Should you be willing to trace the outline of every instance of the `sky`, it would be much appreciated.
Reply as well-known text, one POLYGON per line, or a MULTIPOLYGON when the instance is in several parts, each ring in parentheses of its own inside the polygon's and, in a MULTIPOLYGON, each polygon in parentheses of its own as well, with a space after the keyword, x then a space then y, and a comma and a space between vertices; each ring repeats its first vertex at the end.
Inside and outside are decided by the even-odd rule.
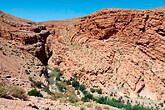
POLYGON ((1 0, 0 3, 0 10, 15 16, 26 19, 38 22, 42 21, 57 20, 61 20, 68 19, 76 17, 81 17, 104 8, 115 8, 134 9, 151 9, 153 8, 165 6, 165 0, 1 0))

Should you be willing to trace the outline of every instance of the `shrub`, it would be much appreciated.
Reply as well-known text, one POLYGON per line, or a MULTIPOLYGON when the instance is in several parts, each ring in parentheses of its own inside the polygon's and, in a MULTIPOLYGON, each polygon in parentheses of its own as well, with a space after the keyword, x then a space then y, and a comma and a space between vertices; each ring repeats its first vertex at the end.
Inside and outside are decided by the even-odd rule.
POLYGON ((88 91, 84 90, 83 93, 85 96, 88 94, 88 91))
POLYGON ((62 76, 63 75, 59 69, 58 69, 57 73, 58 71, 58 76, 62 76))
POLYGON ((95 89, 91 88, 90 89, 90 90, 93 94, 95 91, 95 89))
POLYGON ((39 88, 42 88, 40 87, 44 84, 40 81, 35 81, 32 79, 33 78, 29 76, 29 81, 31 81, 34 85, 35 86, 39 88))
POLYGON ((89 102, 90 100, 86 97, 82 97, 81 100, 85 102, 89 102))
POLYGON ((86 88, 86 86, 82 84, 79 86, 79 90, 83 92, 86 88))
POLYGON ((57 81, 60 81, 60 76, 57 75, 56 78, 57 81))
POLYGON ((71 82, 68 80, 66 80, 66 84, 69 85, 71 85, 71 82))
POLYGON ((88 44, 84 45, 87 47, 85 48, 89 48, 89 45, 88 44))
POLYGON ((74 87, 76 91, 77 89, 78 91, 78 87, 74 87))
POLYGON ((16 87, 10 87, 4 86, 1 82, 0 84, 0 97, 5 98, 12 98, 13 97, 25 100, 27 100, 27 97, 24 90, 22 88, 16 87))
POLYGON ((81 92, 77 91, 77 95, 80 95, 80 93, 81 92))
POLYGON ((75 87, 79 87, 79 82, 78 81, 74 79, 72 82, 72 86, 75 87))
POLYGON ((124 83, 122 83, 122 87, 124 87, 124 83))
POLYGON ((92 99, 93 99, 93 95, 89 93, 89 94, 86 95, 87 98, 92 99))
POLYGON ((74 103, 76 101, 72 98, 74 97, 69 97, 69 102, 74 103))
POLYGON ((58 89, 62 92, 64 92, 66 89, 66 87, 59 84, 58 87, 58 89))
POLYGON ((159 103, 160 106, 163 107, 163 103, 159 103))
POLYGON ((34 85, 39 88, 41 88, 41 85, 44 84, 40 81, 33 81, 34 85))
POLYGON ((47 86, 43 88, 43 91, 47 92, 49 95, 54 95, 54 93, 49 90, 49 86, 47 86))
POLYGON ((29 81, 31 81, 32 83, 32 80, 33 82, 32 77, 29 76, 29 81))
POLYGON ((4 55, 6 56, 6 53, 4 51, 3 54, 4 55))
POLYGON ((28 75, 31 73, 27 71, 29 70, 25 70, 25 73, 28 75))
POLYGON ((58 81, 60 81, 60 77, 63 75, 60 71, 61 70, 57 70, 57 74, 56 79, 58 81))
POLYGON ((102 90, 100 89, 98 89, 96 90, 98 94, 102 94, 102 90))
POLYGON ((25 96, 25 92, 22 88, 16 87, 11 87, 9 91, 11 96, 21 99, 26 100, 27 98, 26 94, 25 96))
POLYGON ((43 96, 40 92, 40 91, 35 90, 37 89, 33 89, 27 93, 29 94, 27 95, 32 96, 43 97, 43 96))

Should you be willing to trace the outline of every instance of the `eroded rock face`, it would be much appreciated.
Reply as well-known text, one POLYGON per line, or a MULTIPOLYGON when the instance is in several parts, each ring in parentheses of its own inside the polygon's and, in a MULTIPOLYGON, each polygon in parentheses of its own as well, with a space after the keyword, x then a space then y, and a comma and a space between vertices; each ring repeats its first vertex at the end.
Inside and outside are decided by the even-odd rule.
POLYGON ((25 50, 37 57, 41 60, 43 64, 48 63, 49 67, 58 67, 63 73, 67 80, 76 76, 80 83, 86 84, 88 87, 101 88, 105 93, 110 94, 112 93, 111 88, 115 88, 115 93, 136 97, 140 94, 139 96, 153 98, 143 93, 148 90, 150 94, 154 94, 153 99, 164 101, 165 93, 164 83, 165 73, 165 38, 164 40, 165 32, 165 22, 164 11, 159 9, 149 10, 139 10, 117 9, 103 9, 84 17, 58 21, 51 21, 39 23, 16 18, 7 14, 1 13, 0 37, 7 39, 20 42, 25 45, 18 45, 17 47, 23 50, 25 50), (47 62, 47 58, 51 55, 50 59, 47 62))
POLYGON ((34 81, 38 81, 42 83, 44 84, 42 85, 46 85, 48 84, 46 78, 43 76, 47 74, 46 73, 45 68, 40 60, 28 52, 20 49, 18 48, 16 43, 13 41, 8 41, 5 39, 0 38, 0 82, 8 86, 18 86, 22 88, 26 91, 32 90, 30 89, 33 88, 34 85, 32 83, 29 79, 31 77, 34 81), (44 72, 45 74, 41 74, 44 72))
POLYGON ((147 90, 151 93, 156 94, 152 100, 163 100, 165 88, 164 87, 164 83, 162 79, 165 78, 164 72, 165 52, 164 43, 165 45, 164 37, 165 29, 164 25, 165 21, 164 12, 159 10, 139 10, 117 9, 102 9, 102 10, 80 18, 76 18, 68 20, 58 21, 53 21, 43 22, 42 24, 46 25, 51 34, 51 36, 47 39, 47 43, 50 50, 53 53, 51 57, 48 62, 48 65, 55 67, 59 67, 66 77, 68 79, 75 76, 79 79, 80 83, 84 83, 89 87, 100 88, 109 95, 113 91, 109 91, 111 87, 115 87, 118 92, 116 93, 123 93, 129 96, 136 96, 131 94, 133 93, 137 96, 143 91, 147 90))
POLYGON ((164 12, 152 10, 129 10, 123 9, 125 10, 117 9, 103 9, 99 11, 91 14, 87 16, 81 18, 79 23, 74 26, 77 30, 77 35, 73 36, 72 39, 74 41, 80 40, 81 36, 85 37, 86 34, 88 39, 95 39, 104 40, 109 38, 112 36, 119 36, 124 37, 129 41, 127 42, 132 43, 139 46, 140 49, 149 56, 154 59, 158 59, 164 62, 165 62, 164 47, 165 25, 165 21, 164 12))
POLYGON ((0 15, 0 33, 1 37, 6 39, 9 40, 13 40, 17 42, 23 44, 17 47, 20 48, 29 52, 41 60, 42 63, 46 65, 47 63, 48 57, 44 49, 48 47, 45 47, 46 40, 50 33, 47 29, 46 31, 46 26, 27 20, 19 18, 16 17, 3 12, 0 15))

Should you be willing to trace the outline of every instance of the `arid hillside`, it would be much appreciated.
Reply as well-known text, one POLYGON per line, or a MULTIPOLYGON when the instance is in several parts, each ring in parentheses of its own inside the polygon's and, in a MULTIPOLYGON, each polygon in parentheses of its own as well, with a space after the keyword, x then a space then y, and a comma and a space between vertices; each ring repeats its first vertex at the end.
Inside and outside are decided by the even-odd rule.
POLYGON ((164 92, 165 90, 165 84, 164 80, 165 76, 165 35, 165 22, 164 7, 156 9, 148 10, 140 10, 118 9, 103 9, 89 15, 83 17, 60 21, 54 21, 42 22, 47 28, 50 32, 52 34, 48 37, 47 42, 48 47, 53 54, 48 61, 48 65, 50 65, 53 67, 58 67, 64 72, 66 77, 69 78, 75 76, 77 76, 80 82, 88 85, 88 87, 100 88, 104 90, 108 95, 115 91, 117 94, 127 95, 131 97, 135 97, 139 96, 144 98, 146 97, 155 100, 159 100, 163 101, 165 96, 164 92))
POLYGON ((19 18, 11 15, 4 12, 0 11, 0 81, 8 85, 18 85, 24 88, 28 91, 32 86, 28 78, 28 75, 37 81, 41 81, 44 87, 47 85, 46 78, 43 76, 47 74, 45 66, 52 68, 59 68, 67 80, 72 79, 76 77, 80 84, 85 84, 87 87, 92 88, 102 89, 105 94, 110 95, 114 94, 121 96, 145 98, 153 100, 157 100, 162 102, 165 101, 165 7, 147 10, 141 10, 119 9, 111 8, 103 9, 85 16, 66 20, 41 22, 35 22, 19 18))

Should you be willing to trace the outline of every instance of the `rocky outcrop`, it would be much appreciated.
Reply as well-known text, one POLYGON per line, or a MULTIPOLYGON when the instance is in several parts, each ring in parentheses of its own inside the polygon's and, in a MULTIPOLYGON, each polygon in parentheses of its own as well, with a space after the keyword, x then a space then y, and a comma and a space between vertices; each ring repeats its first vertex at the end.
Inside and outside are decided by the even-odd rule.
POLYGON ((0 37, 10 40, 22 43, 16 47, 27 51, 40 59, 43 64, 47 64, 51 67, 58 67, 63 73, 67 80, 68 79, 75 77, 80 81, 78 82, 85 84, 89 87, 100 88, 108 95, 112 94, 111 87, 115 89, 115 94, 121 94, 127 96, 137 97, 139 96, 164 101, 165 91, 163 79, 165 78, 164 70, 165 64, 165 38, 164 40, 165 32, 165 22, 164 11, 161 9, 146 10, 113 9, 104 9, 80 18, 58 21, 52 21, 37 23, 30 21, 17 18, 2 12, 0 15, 0 30, 0 37), (147 96, 146 91, 155 96, 153 97, 147 96))
POLYGON ((46 26, 30 21, 19 18, 16 17, 3 12, 0 15, 0 33, 1 37, 6 39, 9 40, 13 40, 19 43, 21 43, 22 44, 17 47, 20 48, 29 52, 33 55, 40 59, 43 64, 45 65, 47 64, 48 56, 47 47, 45 47, 47 37, 48 37, 50 33, 47 29, 46 31, 46 26))
POLYGON ((79 79, 80 83, 84 83, 90 87, 99 88, 103 89, 106 94, 111 94, 110 87, 115 87, 119 91, 115 94, 121 93, 130 96, 138 96, 144 91, 149 91, 153 94, 157 94, 153 97, 149 97, 154 100, 165 100, 161 97, 164 97, 164 84, 161 79, 165 78, 164 73, 165 52, 164 43, 165 45, 164 34, 164 20, 165 22, 164 12, 160 10, 140 10, 118 9, 103 9, 96 12, 81 18, 76 18, 68 20, 58 21, 53 21, 43 22, 42 24, 46 25, 48 30, 50 31, 51 35, 47 40, 48 47, 53 53, 47 64, 53 67, 58 67, 64 74, 67 79, 75 76, 79 79))
POLYGON ((80 37, 85 37, 86 34, 88 39, 91 39, 106 40, 113 36, 120 36, 125 37, 128 41, 128 43, 132 43, 136 45, 139 45, 139 47, 143 52, 149 56, 154 59, 158 59, 164 62, 165 62, 165 58, 164 53, 165 55, 164 47, 163 43, 164 45, 165 27, 165 20, 164 13, 160 11, 150 10, 143 10, 115 9, 103 9, 99 11, 86 16, 81 18, 81 20, 79 24, 78 22, 75 26, 76 29, 78 34, 71 36, 72 41, 76 41, 79 40, 80 42, 80 37))

